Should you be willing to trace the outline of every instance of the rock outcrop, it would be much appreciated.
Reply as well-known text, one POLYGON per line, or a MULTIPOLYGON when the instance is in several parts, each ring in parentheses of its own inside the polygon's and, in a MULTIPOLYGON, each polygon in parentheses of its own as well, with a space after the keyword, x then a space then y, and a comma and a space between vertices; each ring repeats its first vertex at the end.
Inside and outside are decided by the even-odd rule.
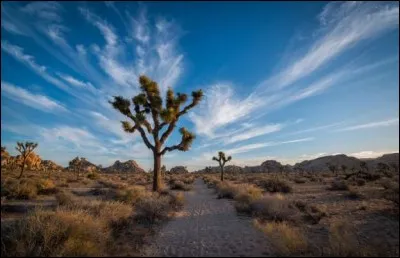
POLYGON ((176 166, 172 168, 168 171, 168 173, 177 174, 189 173, 186 167, 182 166, 176 166))
POLYGON ((102 172, 111 173, 145 173, 145 171, 133 160, 129 160, 125 162, 120 162, 122 161, 117 160, 114 164, 108 167, 102 169, 102 172))

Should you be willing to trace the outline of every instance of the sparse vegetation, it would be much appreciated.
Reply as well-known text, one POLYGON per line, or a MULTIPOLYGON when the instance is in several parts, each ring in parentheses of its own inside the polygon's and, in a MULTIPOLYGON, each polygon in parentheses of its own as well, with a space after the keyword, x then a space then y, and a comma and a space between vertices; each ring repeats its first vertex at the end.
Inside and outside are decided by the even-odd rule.
POLYGON ((303 234, 301 230, 285 222, 268 222, 264 224, 255 219, 255 226, 257 227, 267 234, 272 245, 273 246, 275 255, 280 256, 296 256, 304 254, 307 251, 308 245, 306 236, 303 234))
POLYGON ((335 191, 344 191, 349 190, 349 186, 348 185, 345 181, 339 180, 335 180, 331 182, 330 187, 328 187, 328 190, 335 191))
POLYGON ((276 178, 268 178, 270 179, 260 180, 258 183, 259 186, 263 188, 267 191, 272 193, 279 192, 285 193, 289 193, 292 191, 292 187, 289 184, 289 183, 284 180, 276 178))

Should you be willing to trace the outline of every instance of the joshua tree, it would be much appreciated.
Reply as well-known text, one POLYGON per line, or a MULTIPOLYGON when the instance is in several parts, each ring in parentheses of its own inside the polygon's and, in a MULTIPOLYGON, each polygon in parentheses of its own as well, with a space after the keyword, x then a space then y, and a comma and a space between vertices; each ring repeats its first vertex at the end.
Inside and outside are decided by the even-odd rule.
POLYGON ((279 168, 278 166, 280 174, 283 175, 283 174, 285 167, 283 165, 279 165, 279 168))
POLYGON ((18 178, 21 178, 23 174, 25 165, 26 164, 26 160, 28 157, 38 145, 37 143, 29 142, 21 143, 23 142, 17 142, 17 145, 16 150, 21 153, 22 160, 21 165, 21 170, 20 174, 18 178))
POLYGON ((141 93, 132 98, 134 114, 130 111, 131 101, 120 96, 114 96, 114 100, 109 102, 113 107, 132 121, 133 125, 128 121, 121 121, 124 132, 133 133, 138 130, 145 144, 153 153, 154 162, 153 177, 153 191, 158 191, 161 186, 161 157, 168 151, 175 151, 173 150, 185 151, 189 150, 194 139, 195 135, 182 126, 179 131, 182 136, 179 144, 162 148, 168 138, 175 128, 180 117, 185 114, 199 103, 203 96, 202 90, 192 92, 192 102, 181 110, 181 106, 187 101, 187 95, 179 93, 175 96, 173 91, 170 87, 167 92, 165 107, 163 107, 163 103, 159 89, 158 84, 142 74, 139 79, 141 93), (145 130, 153 137, 153 145, 149 140, 145 130), (151 116, 153 122, 152 124, 147 120, 151 116), (164 127, 168 128, 162 134, 161 132, 164 127))
POLYGON ((347 167, 346 165, 341 165, 341 168, 344 173, 346 173, 347 167))
POLYGON ((69 165, 70 169, 71 169, 76 172, 77 178, 78 180, 79 178, 80 172, 82 168, 83 162, 86 159, 77 157, 75 158, 69 162, 69 165))
POLYGON ((336 171, 337 169, 335 165, 328 163, 327 162, 328 169, 335 175, 336 175, 336 171))
POLYGON ((363 172, 367 171, 368 173, 368 169, 367 164, 365 161, 361 161, 360 163, 360 167, 363 172))
POLYGON ((231 160, 233 158, 230 156, 226 157, 224 152, 220 151, 219 153, 218 151, 218 158, 216 157, 214 157, 211 159, 219 162, 219 164, 221 172, 221 181, 225 180, 224 179, 224 169, 225 163, 231 160))

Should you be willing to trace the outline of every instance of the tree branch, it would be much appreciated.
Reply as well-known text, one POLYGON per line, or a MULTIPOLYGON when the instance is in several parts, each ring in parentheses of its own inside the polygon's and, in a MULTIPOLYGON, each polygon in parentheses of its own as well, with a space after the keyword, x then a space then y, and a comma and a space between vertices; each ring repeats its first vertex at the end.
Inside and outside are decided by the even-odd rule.
POLYGON ((144 130, 140 125, 135 117, 134 117, 130 112, 126 115, 130 118, 135 122, 135 126, 140 133, 143 140, 148 148, 154 151, 155 149, 153 145, 151 145, 150 141, 148 139, 144 130))

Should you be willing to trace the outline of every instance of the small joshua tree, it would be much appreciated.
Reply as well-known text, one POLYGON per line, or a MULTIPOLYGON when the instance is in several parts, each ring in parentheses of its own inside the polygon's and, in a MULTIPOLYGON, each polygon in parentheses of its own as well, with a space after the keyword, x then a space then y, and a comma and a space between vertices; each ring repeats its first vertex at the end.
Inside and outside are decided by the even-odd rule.
POLYGON ((360 163, 360 167, 363 172, 368 172, 368 167, 366 162, 365 161, 361 161, 360 163))
POLYGON ((77 157, 75 158, 69 162, 69 168, 76 173, 77 179, 79 179, 81 168, 82 170, 82 166, 83 164, 84 158, 81 158, 77 157))
POLYGON ((344 173, 346 173, 347 167, 346 165, 341 165, 341 168, 344 173))
POLYGON ((214 157, 211 159, 219 162, 219 164, 221 172, 221 181, 225 180, 224 179, 224 169, 225 163, 231 160, 233 158, 230 156, 226 157, 224 152, 220 151, 219 153, 218 151, 218 158, 216 157, 214 157))
POLYGON ((21 143, 23 142, 17 142, 16 150, 19 152, 20 152, 22 159, 21 166, 21 170, 20 174, 18 178, 20 179, 23 175, 24 170, 26 162, 26 161, 28 157, 38 145, 37 143, 29 142, 21 143))
POLYGON ((336 175, 336 171, 337 169, 335 165, 328 163, 327 162, 328 169, 335 175, 336 175))
POLYGON ((173 150, 185 151, 189 150, 194 139, 195 135, 182 126, 179 131, 182 136, 179 144, 162 148, 168 138, 175 128, 180 117, 185 114, 199 103, 203 96, 202 90, 192 91, 192 102, 181 110, 181 108, 188 98, 186 94, 177 93, 175 97, 173 90, 169 88, 166 95, 166 102, 163 108, 163 103, 157 83, 147 77, 142 75, 139 79, 141 93, 132 98, 134 110, 134 114, 130 111, 131 101, 120 96, 114 96, 114 100, 109 102, 113 107, 132 121, 133 125, 128 121, 121 121, 124 132, 133 133, 138 130, 145 144, 153 153, 154 162, 153 177, 153 191, 159 191, 161 184, 161 157, 168 151, 175 151, 173 150), (146 131, 153 137, 153 145, 149 140, 146 131), (152 117, 153 124, 149 123, 147 115, 152 117), (168 128, 162 133, 164 127, 168 128))

